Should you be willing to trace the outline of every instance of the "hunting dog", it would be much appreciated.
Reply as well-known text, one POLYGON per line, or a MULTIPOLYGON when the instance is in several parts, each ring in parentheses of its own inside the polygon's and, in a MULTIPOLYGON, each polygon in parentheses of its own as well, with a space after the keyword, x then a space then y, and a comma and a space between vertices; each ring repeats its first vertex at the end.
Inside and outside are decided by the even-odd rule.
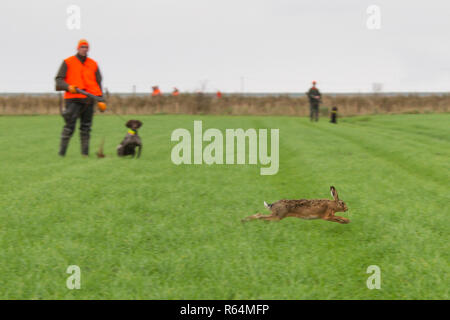
POLYGON ((137 157, 138 158, 140 157, 142 148, 142 142, 138 134, 137 130, 142 126, 142 122, 138 120, 130 120, 125 124, 129 129, 126 136, 123 140, 117 147, 117 152, 118 156, 124 156, 131 155, 134 157, 136 153, 136 148, 138 148, 137 157))
POLYGON ((347 205, 339 199, 337 190, 331 185, 330 190, 334 200, 322 199, 318 199, 280 200, 272 204, 264 202, 264 206, 271 211, 271 215, 263 215, 258 213, 241 220, 244 222, 255 219, 278 221, 287 217, 295 217, 309 220, 312 219, 321 219, 333 222, 337 222, 345 225, 351 221, 345 217, 335 216, 335 212, 346 212, 348 209, 347 205))

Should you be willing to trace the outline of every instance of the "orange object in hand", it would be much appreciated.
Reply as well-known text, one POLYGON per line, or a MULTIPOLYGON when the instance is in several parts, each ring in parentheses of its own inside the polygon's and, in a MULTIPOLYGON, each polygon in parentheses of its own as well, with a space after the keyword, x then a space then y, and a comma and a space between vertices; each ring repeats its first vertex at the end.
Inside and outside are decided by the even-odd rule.
POLYGON ((98 102, 98 103, 97 105, 101 112, 104 112, 107 108, 106 104, 103 102, 98 102))
POLYGON ((73 94, 77 94, 78 93, 76 89, 77 89, 76 86, 70 85, 68 87, 68 91, 73 94))

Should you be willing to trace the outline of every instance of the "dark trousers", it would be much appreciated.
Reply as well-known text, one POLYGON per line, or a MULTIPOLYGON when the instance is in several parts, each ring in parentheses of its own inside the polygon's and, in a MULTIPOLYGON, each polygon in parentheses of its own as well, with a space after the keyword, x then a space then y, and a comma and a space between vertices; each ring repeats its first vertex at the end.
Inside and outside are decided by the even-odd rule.
POLYGON ((310 120, 313 121, 313 120, 318 121, 319 113, 319 104, 315 103, 310 103, 310 120))
POLYGON ((90 134, 93 118, 93 111, 94 113, 93 103, 86 103, 75 101, 68 100, 62 113, 65 123, 61 135, 61 141, 60 146, 59 155, 64 156, 66 152, 69 142, 75 130, 76 123, 78 118, 80 118, 80 128, 81 152, 84 156, 89 154, 89 144, 90 134))

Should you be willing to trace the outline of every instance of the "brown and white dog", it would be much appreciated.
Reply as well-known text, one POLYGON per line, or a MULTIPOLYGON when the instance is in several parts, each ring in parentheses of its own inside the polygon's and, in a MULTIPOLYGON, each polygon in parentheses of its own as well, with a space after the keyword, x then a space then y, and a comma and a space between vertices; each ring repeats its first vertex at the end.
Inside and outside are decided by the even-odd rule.
POLYGON ((129 129, 123 141, 119 144, 117 148, 117 152, 118 156, 124 156, 131 155, 134 157, 136 153, 135 149, 138 148, 137 157, 138 158, 140 157, 142 148, 142 142, 138 134, 137 130, 142 126, 142 122, 138 120, 130 120, 125 124, 129 129))

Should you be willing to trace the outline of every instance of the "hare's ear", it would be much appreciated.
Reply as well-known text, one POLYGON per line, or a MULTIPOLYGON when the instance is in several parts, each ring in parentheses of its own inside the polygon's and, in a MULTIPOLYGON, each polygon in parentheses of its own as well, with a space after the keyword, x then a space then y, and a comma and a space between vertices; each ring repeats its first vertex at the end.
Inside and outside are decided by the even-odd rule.
POLYGON ((141 127, 143 123, 141 121, 137 120, 136 119, 137 124, 136 122, 137 126, 137 128, 140 128, 141 127))
POLYGON ((334 186, 330 186, 330 188, 331 194, 335 201, 338 201, 339 200, 337 191, 334 186))

